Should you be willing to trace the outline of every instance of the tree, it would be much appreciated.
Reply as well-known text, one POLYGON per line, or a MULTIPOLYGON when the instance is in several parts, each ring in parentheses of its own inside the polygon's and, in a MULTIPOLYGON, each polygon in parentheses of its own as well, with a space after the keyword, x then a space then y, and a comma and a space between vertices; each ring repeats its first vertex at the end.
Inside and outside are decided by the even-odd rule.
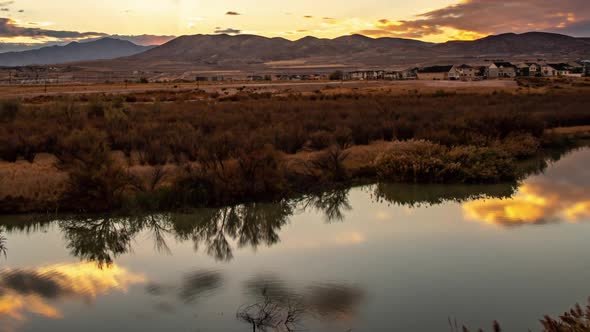
POLYGON ((338 71, 333 72, 329 75, 329 79, 333 81, 335 81, 342 80, 344 76, 343 72, 338 70, 338 71))

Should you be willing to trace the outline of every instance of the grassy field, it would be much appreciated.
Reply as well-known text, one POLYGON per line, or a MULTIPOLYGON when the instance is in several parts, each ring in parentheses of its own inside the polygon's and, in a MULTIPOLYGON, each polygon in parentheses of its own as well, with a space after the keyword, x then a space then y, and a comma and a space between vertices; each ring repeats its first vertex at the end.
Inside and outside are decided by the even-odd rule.
POLYGON ((590 90, 580 87, 554 89, 547 85, 537 88, 484 89, 471 86, 466 91, 440 89, 438 81, 419 86, 397 85, 396 93, 387 85, 321 87, 313 86, 297 91, 290 88, 265 91, 254 86, 218 87, 212 93, 202 89, 186 89, 131 92, 124 94, 84 93, 37 95, 5 100, 0 104, 0 210, 7 212, 62 209, 87 211, 126 208, 155 210, 227 204, 256 200, 279 199, 287 195, 365 180, 440 183, 491 183, 517 180, 521 175, 517 167, 518 161, 534 156, 545 148, 572 144, 578 137, 586 137, 590 119, 590 90))

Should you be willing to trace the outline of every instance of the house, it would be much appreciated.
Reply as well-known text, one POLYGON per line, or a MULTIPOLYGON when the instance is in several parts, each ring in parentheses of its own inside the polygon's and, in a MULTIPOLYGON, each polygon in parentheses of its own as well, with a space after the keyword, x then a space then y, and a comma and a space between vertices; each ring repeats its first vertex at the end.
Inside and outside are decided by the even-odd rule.
POLYGON ((526 77, 532 77, 541 76, 541 65, 540 65, 536 63, 529 62, 525 62, 517 65, 516 64, 517 72, 517 76, 526 77))
POLYGON ((366 71, 358 71, 350 72, 347 76, 352 80, 378 80, 386 78, 385 77, 385 73, 387 73, 383 70, 368 70, 366 71))
POLYGON ((486 77, 490 79, 499 78, 512 78, 516 77, 517 69, 514 65, 509 62, 494 62, 488 66, 486 70, 486 77))
POLYGON ((461 80, 465 81, 472 80, 476 79, 478 71, 478 69, 474 67, 464 64, 460 65, 457 65, 452 67, 452 68, 449 72, 449 79, 452 80, 461 80))
POLYGON ((451 65, 445 65, 443 66, 434 66, 422 68, 418 70, 417 75, 417 79, 422 80, 445 80, 449 79, 449 74, 451 70, 455 66, 451 65))
POLYGON ((582 71, 584 76, 590 76, 590 60, 582 60, 578 62, 580 63, 580 64, 583 68, 583 70, 582 71))
POLYGON ((560 63, 556 64, 549 64, 549 66, 553 68, 557 73, 556 77, 557 76, 570 76, 571 72, 571 69, 569 65, 564 63, 560 63))
POLYGON ((526 63, 526 64, 528 67, 528 72, 530 77, 535 77, 542 76, 542 70, 541 65, 540 65, 537 63, 526 63))
POLYGON ((542 76, 547 77, 554 77, 558 75, 557 73, 557 69, 553 68, 553 66, 548 64, 544 64, 543 66, 542 64, 542 76))

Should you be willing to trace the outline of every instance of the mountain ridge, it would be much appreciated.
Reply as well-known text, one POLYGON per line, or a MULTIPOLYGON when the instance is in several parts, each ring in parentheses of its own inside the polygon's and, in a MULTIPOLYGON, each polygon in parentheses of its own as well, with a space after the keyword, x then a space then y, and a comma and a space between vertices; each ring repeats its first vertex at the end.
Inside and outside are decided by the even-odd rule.
POLYGON ((110 60, 143 52, 155 46, 143 46, 137 45, 129 41, 106 37, 94 41, 86 42, 71 42, 62 46, 57 45, 44 47, 39 49, 15 52, 0 53, 0 66, 12 67, 17 66, 62 64, 72 62, 100 60, 110 60))

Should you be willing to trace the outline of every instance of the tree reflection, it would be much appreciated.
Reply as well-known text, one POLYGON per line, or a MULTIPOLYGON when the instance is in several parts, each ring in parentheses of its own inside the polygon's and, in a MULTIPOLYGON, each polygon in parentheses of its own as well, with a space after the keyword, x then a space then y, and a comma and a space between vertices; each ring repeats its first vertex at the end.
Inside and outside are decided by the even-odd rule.
POLYGON ((462 184, 452 185, 434 185, 406 184, 395 184, 381 183, 374 186, 373 196, 376 201, 384 201, 396 205, 402 206, 417 207, 425 205, 429 206, 442 204, 446 202, 461 202, 485 198, 510 198, 515 194, 518 187, 518 183, 510 183, 491 185, 466 185, 462 184))
POLYGON ((73 255, 82 259, 96 262, 100 265, 111 265, 116 257, 122 254, 128 253, 131 249, 131 241, 136 234, 140 231, 140 227, 132 227, 130 218, 104 217, 98 218, 75 218, 59 221, 60 226, 64 232, 65 237, 68 242, 67 246, 73 255))
MULTIPOLYGON (((280 242, 279 231, 287 223, 294 212, 293 204, 285 200, 277 203, 254 203, 216 209, 206 209, 198 210, 191 214, 164 214, 127 217, 109 216, 94 216, 90 217, 68 216, 54 222, 63 232, 67 247, 75 257, 107 266, 111 265, 117 257, 132 251, 132 242, 141 233, 146 233, 152 238, 155 250, 168 255, 170 251, 167 240, 175 238, 180 241, 193 241, 195 250, 202 249, 210 256, 220 261, 230 261, 233 257, 234 245, 239 248, 248 247, 255 249, 262 245, 271 246, 280 242)), ((29 232, 44 230, 53 222, 45 218, 35 218, 17 223, 0 223, 11 231, 29 232)), ((5 238, 0 232, 0 251, 4 248, 5 238)))
POLYGON ((274 276, 267 276, 261 275, 246 282, 245 286, 254 303, 249 305, 244 305, 237 311, 237 318, 241 321, 247 323, 252 326, 254 331, 258 330, 265 331, 269 329, 280 331, 293 331, 302 327, 303 320, 308 317, 324 320, 335 320, 348 319, 355 314, 364 297, 364 292, 361 288, 344 284, 335 284, 331 283, 313 284, 302 289, 290 286, 284 281, 274 276))
POLYGON ((249 247, 255 249, 261 245, 272 246, 280 241, 278 231, 286 224, 293 213, 293 206, 287 200, 272 204, 268 203, 254 203, 211 210, 203 210, 196 214, 187 216, 174 216, 172 220, 173 228, 178 231, 177 235, 182 239, 191 238, 197 251, 202 245, 206 248, 206 252, 217 260, 228 261, 233 258, 233 250, 228 238, 237 242, 238 248, 249 247))
POLYGON ((349 196, 350 188, 346 189, 336 189, 315 194, 302 196, 301 198, 297 200, 301 207, 305 211, 311 209, 324 213, 325 222, 340 222, 344 220, 344 212, 353 210, 348 197, 349 196))
POLYGON ((7 239, 6 238, 4 235, 4 230, 0 228, 0 254, 6 257, 6 251, 7 251, 6 247, 6 243, 7 239))

